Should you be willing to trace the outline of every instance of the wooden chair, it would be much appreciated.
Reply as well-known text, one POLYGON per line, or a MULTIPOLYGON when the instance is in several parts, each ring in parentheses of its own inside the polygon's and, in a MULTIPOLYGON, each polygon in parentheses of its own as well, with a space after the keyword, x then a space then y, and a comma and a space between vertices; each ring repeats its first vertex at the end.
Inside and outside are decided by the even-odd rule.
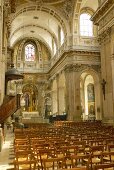
POLYGON ((14 145, 14 152, 19 151, 25 151, 25 153, 28 149, 29 151, 31 147, 28 143, 27 145, 23 144, 25 145, 14 145))
POLYGON ((114 151, 114 144, 109 144, 108 146, 108 150, 109 152, 114 151))
POLYGON ((30 161, 32 160, 28 160, 24 161, 14 161, 14 170, 36 170, 36 161, 34 160, 30 161))
POLYGON ((90 163, 91 155, 89 154, 86 155, 73 155, 71 156, 72 164, 72 168, 82 167, 86 167, 88 170, 90 166, 90 163))
MULTIPOLYGON (((69 168, 69 169, 70 170, 89 170, 85 167, 78 167, 74 168, 69 168)), ((68 170, 68 169, 59 169, 60 170, 68 170)))
POLYGON ((63 146, 59 148, 63 151, 64 155, 65 156, 69 155, 73 155, 77 154, 79 148, 77 147, 79 146, 73 145, 69 145, 67 146, 63 146))
POLYGON ((98 145, 96 146, 90 146, 90 151, 89 151, 92 155, 96 155, 101 154, 104 150, 104 145, 98 145))
POLYGON ((104 164, 94 165, 93 170, 109 170, 107 169, 112 170, 114 169, 114 163, 109 163, 111 164, 104 164))
POLYGON ((15 160, 18 161, 23 161, 30 160, 34 160, 35 158, 31 150, 26 150, 28 151, 19 151, 15 152, 15 160))
POLYGON ((78 146, 78 154, 82 154, 85 153, 86 143, 85 141, 76 141, 75 140, 74 145, 78 146))
POLYGON ((102 155, 102 163, 105 163, 103 164, 108 163, 113 163, 114 161, 114 151, 112 152, 103 152, 102 155))
POLYGON ((64 158, 49 158, 47 159, 42 159, 42 170, 52 170, 59 169, 64 167, 64 158))
POLYGON ((46 159, 47 161, 47 159, 56 157, 56 154, 54 149, 39 149, 41 150, 36 150, 38 151, 34 153, 35 157, 37 160, 39 169, 42 169, 43 165, 42 161, 46 159))

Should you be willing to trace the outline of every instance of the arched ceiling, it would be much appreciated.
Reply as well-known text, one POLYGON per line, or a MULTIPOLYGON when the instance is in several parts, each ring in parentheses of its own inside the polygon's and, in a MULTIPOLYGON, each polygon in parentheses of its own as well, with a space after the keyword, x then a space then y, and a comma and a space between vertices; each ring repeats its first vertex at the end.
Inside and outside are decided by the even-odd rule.
POLYGON ((96 11, 98 7, 98 0, 76 0, 76 3, 74 9, 75 7, 74 11, 74 15, 75 19, 79 19, 78 18, 80 14, 80 11, 83 9, 87 9, 88 8, 92 10, 92 11, 96 11))
POLYGON ((76 4, 80 3, 80 9, 86 7, 92 7, 93 10, 96 10, 98 6, 98 0, 47 0, 10 0, 11 4, 11 14, 9 18, 10 20, 10 32, 9 43, 12 48, 18 41, 19 41, 25 37, 28 38, 33 37, 31 38, 36 38, 43 42, 45 44, 51 49, 52 47, 52 41, 53 39, 55 43, 58 48, 59 41, 58 34, 58 27, 61 27, 66 37, 66 33, 70 35, 70 26, 69 24, 71 20, 71 16, 73 16, 73 13, 76 6, 76 4))
POLYGON ((58 39, 59 41, 58 34, 58 30, 60 26, 63 31, 65 36, 69 31, 69 27, 67 19, 65 15, 66 14, 62 15, 62 13, 58 10, 61 5, 61 12, 63 4, 67 4, 65 0, 53 0, 55 1, 49 0, 15 0, 15 4, 13 0, 11 8, 11 11, 15 10, 11 13, 10 18, 10 36, 9 43, 12 48, 18 41, 18 40, 23 39, 23 38, 29 36, 27 37, 37 38, 44 41, 43 42, 44 44, 48 44, 48 45, 51 50, 52 46, 52 41, 54 41, 56 45, 56 48, 58 48, 58 39))
POLYGON ((96 11, 98 7, 98 0, 82 0, 81 7, 82 8, 88 7, 89 8, 94 9, 92 10, 96 11))

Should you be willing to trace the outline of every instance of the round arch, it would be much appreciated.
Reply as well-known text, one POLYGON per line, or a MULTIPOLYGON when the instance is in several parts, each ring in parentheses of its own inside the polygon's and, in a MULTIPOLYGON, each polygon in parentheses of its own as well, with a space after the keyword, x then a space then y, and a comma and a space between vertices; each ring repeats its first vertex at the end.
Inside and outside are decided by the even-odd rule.
POLYGON ((88 110, 87 101, 85 101, 87 98, 87 94, 88 96, 87 91, 88 85, 91 85, 91 88, 93 85, 94 91, 94 99, 95 115, 95 119, 97 120, 101 120, 102 118, 102 112, 101 97, 101 83, 100 78, 98 74, 98 73, 91 69, 86 69, 88 70, 84 70, 80 75, 80 87, 81 103, 82 107, 83 117, 87 115, 88 115, 89 111, 88 110), (89 79, 87 83, 87 78, 89 75, 90 79, 90 81, 89 79), (85 90, 86 87, 86 92, 85 90))

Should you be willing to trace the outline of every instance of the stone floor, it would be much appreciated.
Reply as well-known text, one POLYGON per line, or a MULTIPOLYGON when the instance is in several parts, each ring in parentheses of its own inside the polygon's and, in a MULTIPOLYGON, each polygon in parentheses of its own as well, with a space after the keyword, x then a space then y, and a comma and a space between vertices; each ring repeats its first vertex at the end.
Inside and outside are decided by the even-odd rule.
POLYGON ((7 170, 7 168, 12 168, 11 164, 10 166, 9 163, 11 163, 13 159, 12 155, 13 151, 12 153, 13 149, 12 151, 13 144, 12 146, 14 137, 13 130, 12 129, 8 129, 7 131, 6 129, 6 133, 5 142, 3 144, 2 151, 0 153, 0 170, 7 170))

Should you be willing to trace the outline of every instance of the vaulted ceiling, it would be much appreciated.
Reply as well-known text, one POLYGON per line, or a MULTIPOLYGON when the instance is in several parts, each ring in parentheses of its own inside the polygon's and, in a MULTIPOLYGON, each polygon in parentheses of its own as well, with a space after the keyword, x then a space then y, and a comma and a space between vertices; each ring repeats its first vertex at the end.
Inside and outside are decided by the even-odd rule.
POLYGON ((10 1, 9 10, 10 8, 9 23, 10 31, 9 42, 11 47, 15 45, 16 43, 22 39, 27 38, 36 38, 41 41, 45 44, 51 49, 51 44, 53 39, 54 40, 56 45, 58 45, 58 26, 59 28, 60 26, 63 31, 65 36, 71 33, 71 25, 69 25, 73 23, 73 18, 74 12, 78 12, 76 10, 76 5, 79 13, 81 9, 85 7, 89 7, 93 9, 94 11, 97 9, 98 5, 98 0, 8 0, 10 1))

